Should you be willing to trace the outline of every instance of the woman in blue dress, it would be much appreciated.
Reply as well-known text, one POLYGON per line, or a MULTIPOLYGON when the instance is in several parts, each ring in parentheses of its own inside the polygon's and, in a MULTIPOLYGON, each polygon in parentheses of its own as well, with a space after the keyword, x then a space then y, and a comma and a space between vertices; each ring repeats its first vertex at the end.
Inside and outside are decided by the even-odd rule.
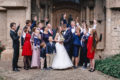
POLYGON ((48 40, 50 35, 49 36, 48 29, 46 26, 44 29, 43 36, 42 34, 43 37, 42 38, 43 40, 46 44, 50 41, 48 40))
POLYGON ((80 29, 76 27, 76 31, 73 35, 73 55, 72 60, 74 64, 75 61, 75 66, 73 67, 77 68, 78 66, 79 60, 78 56, 79 54, 79 50, 81 45, 80 41, 83 34, 81 32, 80 34, 80 29))
MULTIPOLYGON (((47 26, 46 28, 45 26, 44 31, 42 37, 42 41, 45 42, 46 46, 49 41, 49 35, 50 37, 48 30, 47 26)), ((46 56, 45 57, 45 61, 44 66, 46 69, 47 65, 46 60, 46 56)))

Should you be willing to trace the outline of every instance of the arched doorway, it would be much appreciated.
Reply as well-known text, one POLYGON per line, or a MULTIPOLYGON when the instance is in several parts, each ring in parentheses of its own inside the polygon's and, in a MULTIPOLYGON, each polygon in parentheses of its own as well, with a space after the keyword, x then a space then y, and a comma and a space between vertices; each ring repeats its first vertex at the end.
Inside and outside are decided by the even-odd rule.
POLYGON ((53 7, 52 12, 53 15, 52 20, 53 27, 55 28, 60 25, 60 19, 62 15, 62 14, 66 13, 67 17, 66 18, 68 21, 69 15, 72 15, 72 18, 75 20, 78 16, 80 21, 81 14, 80 16, 80 11, 81 7, 80 9, 80 4, 79 0, 57 0, 59 1, 55 0, 53 3, 53 7))
POLYGON ((79 12, 72 9, 61 9, 59 10, 58 10, 54 12, 53 13, 53 26, 54 28, 60 25, 60 19, 62 14, 66 13, 67 17, 67 19, 68 21, 69 15, 72 15, 73 20, 74 19, 78 17, 80 18, 80 13, 79 12))

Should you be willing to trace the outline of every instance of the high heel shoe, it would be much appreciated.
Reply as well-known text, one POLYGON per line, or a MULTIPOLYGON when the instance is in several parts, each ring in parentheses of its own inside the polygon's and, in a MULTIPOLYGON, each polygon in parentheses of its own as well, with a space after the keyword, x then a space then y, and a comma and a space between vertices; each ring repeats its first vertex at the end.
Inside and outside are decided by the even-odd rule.
POLYGON ((94 70, 96 69, 92 69, 88 71, 93 72, 96 71, 94 70))

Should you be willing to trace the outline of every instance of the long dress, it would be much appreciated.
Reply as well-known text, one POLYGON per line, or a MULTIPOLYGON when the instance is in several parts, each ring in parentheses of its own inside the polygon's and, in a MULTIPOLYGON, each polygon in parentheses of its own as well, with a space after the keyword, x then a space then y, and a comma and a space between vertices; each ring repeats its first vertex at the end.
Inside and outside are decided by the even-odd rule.
POLYGON ((89 59, 93 59, 95 54, 95 51, 92 51, 93 38, 92 36, 89 36, 87 46, 87 56, 89 59))
POLYGON ((31 35, 28 33, 26 33, 26 35, 23 47, 22 56, 32 56, 32 52, 30 40, 31 39, 31 35))
POLYGON ((37 37, 41 35, 35 35, 33 32, 32 36, 31 41, 35 42, 33 44, 33 51, 32 58, 31 67, 40 67, 40 39, 37 37))
MULTIPOLYGON (((57 42, 55 46, 56 46, 56 54, 53 60, 52 67, 54 69, 65 69, 69 68, 73 66, 72 61, 71 61, 67 52, 63 44, 61 44, 57 42)), ((58 36, 58 41, 62 40, 61 39, 61 37, 59 34, 58 36)), ((63 37, 63 36, 62 35, 62 37, 63 37)))

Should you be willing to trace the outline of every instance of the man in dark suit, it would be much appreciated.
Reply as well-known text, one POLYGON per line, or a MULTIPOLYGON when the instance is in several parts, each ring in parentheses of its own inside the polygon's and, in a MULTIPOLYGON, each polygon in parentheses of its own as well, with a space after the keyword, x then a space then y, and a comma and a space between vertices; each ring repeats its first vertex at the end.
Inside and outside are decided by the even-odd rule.
POLYGON ((11 39, 12 37, 13 45, 14 52, 13 55, 13 60, 12 64, 13 68, 13 71, 19 71, 18 67, 19 68, 21 67, 18 66, 19 52, 19 38, 18 31, 20 27, 20 24, 16 29, 16 22, 15 24, 14 22, 10 24, 10 29, 11 27, 10 34, 11 39))
POLYGON ((80 58, 79 65, 84 67, 82 68, 85 69, 87 68, 87 64, 89 61, 89 59, 87 57, 87 45, 88 37, 87 33, 84 33, 81 40, 81 47, 80 58), (83 64, 84 64, 84 65, 83 66, 83 64))
POLYGON ((72 51, 71 53, 73 41, 73 36, 71 31, 72 30, 66 27, 68 26, 65 26, 64 29, 63 35, 65 40, 64 41, 64 45, 68 53, 70 58, 72 59, 72 51))
POLYGON ((48 32, 51 37, 52 35, 54 40, 56 33, 55 29, 53 29, 50 23, 47 24, 48 30, 48 32))

